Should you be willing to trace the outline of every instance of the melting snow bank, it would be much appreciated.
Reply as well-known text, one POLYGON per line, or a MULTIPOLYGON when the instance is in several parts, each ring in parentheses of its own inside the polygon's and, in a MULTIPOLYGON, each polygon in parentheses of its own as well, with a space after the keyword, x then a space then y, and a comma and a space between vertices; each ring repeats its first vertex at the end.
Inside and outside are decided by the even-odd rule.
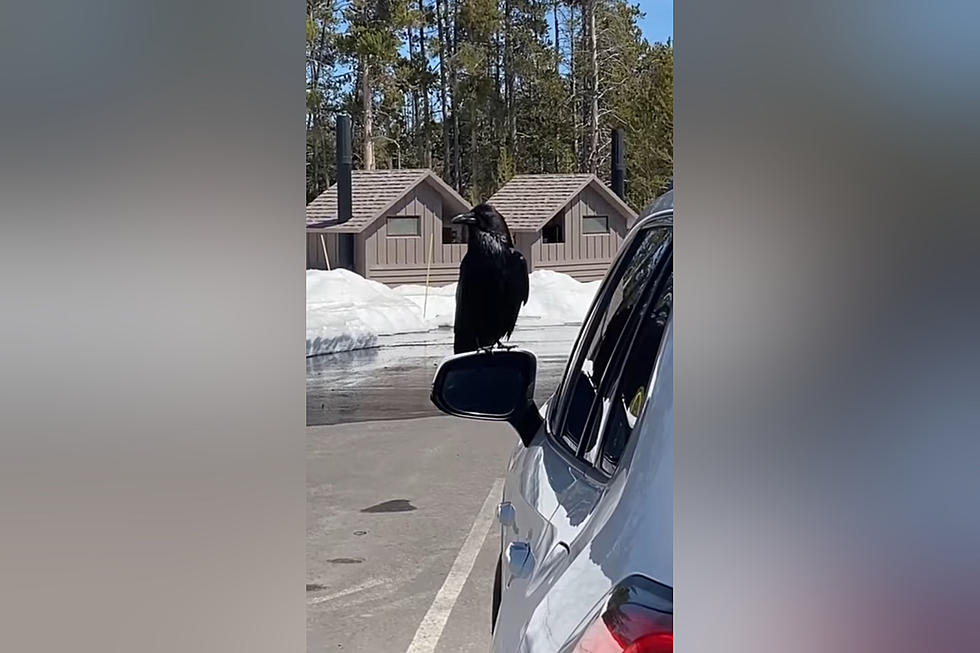
POLYGON ((583 283, 566 274, 549 270, 536 270, 530 276, 530 289, 528 302, 521 309, 518 320, 518 326, 581 324, 584 320, 593 299, 600 285, 600 281, 583 283))
POLYGON ((421 316, 424 310, 426 320, 433 328, 444 327, 452 327, 454 323, 455 311, 455 296, 457 283, 445 286, 429 288, 427 301, 425 297, 425 287, 421 285, 414 285, 410 284, 398 286, 392 289, 395 294, 413 303, 421 316))
POLYGON ((308 270, 306 277, 306 346, 307 356, 359 349, 375 346, 379 335, 429 331, 429 325, 422 320, 421 313, 411 301, 399 296, 383 284, 365 278, 343 268, 330 271, 308 270))
MULTIPOLYGON (((378 346, 378 336, 423 332, 442 327, 451 327, 454 319, 456 283, 442 287, 430 287, 426 301, 424 285, 405 285, 394 288, 366 279, 349 270, 338 269, 330 271, 307 270, 306 284, 307 298, 307 356, 378 346)), ((548 270, 537 270, 530 275, 529 300, 520 313, 517 326, 526 327, 577 324, 581 323, 599 285, 598 281, 582 283, 565 274, 548 270)))

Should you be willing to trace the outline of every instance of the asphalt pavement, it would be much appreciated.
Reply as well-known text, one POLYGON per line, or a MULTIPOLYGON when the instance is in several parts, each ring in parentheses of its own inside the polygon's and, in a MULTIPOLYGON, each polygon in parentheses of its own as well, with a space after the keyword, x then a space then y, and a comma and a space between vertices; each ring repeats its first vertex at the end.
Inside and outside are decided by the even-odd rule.
POLYGON ((493 575, 499 548, 499 532, 493 516, 510 452, 518 442, 514 431, 505 424, 435 417, 407 420, 374 421, 308 428, 307 461, 307 610, 308 651, 432 652, 487 651, 490 643, 490 604, 493 575))
MULTIPOLYGON (((494 517, 510 452, 519 441, 510 425, 441 416, 429 401, 431 383, 437 364, 451 353, 451 330, 382 338, 377 348, 307 359, 307 650, 426 653, 486 652, 490 644, 490 609, 493 577, 499 549, 499 530, 494 517)), ((517 330, 511 342, 534 351, 539 361, 535 397, 542 403, 556 388, 579 328, 575 326, 517 330)))
MULTIPOLYGON (((381 337, 379 347, 307 358, 307 425, 324 425, 373 420, 400 419, 439 415, 429 398, 432 379, 439 362, 452 353, 452 331, 447 329, 428 333, 381 337)), ((579 329, 578 325, 516 329, 510 342, 533 351, 539 360, 535 397, 541 403, 554 392, 579 329)))

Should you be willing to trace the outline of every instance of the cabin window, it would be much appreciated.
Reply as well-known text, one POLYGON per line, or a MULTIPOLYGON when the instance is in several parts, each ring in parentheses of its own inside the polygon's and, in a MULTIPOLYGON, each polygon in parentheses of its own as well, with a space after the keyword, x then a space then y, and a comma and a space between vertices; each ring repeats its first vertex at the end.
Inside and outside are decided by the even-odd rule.
POLYGON ((550 220, 542 229, 542 240, 544 244, 559 243, 564 243, 564 222, 563 215, 559 214, 550 220))
POLYGON ((405 237, 420 236, 420 226, 421 221, 419 216, 391 216, 386 219, 387 237, 405 237))
POLYGON ((609 232, 607 216, 583 216, 582 221, 582 234, 606 234, 609 232))
POLYGON ((442 244, 465 244, 467 241, 467 227, 463 224, 452 224, 444 221, 442 231, 442 244))

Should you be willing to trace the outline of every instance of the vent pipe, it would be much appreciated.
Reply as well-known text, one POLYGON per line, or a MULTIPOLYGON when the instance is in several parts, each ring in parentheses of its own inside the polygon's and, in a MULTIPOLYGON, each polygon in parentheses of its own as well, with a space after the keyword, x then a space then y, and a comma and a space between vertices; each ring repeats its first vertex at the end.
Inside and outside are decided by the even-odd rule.
MULTIPOLYGON (((352 150, 351 119, 349 115, 341 114, 336 117, 336 165, 337 187, 337 216, 339 224, 348 222, 352 216, 352 150)), ((338 259, 337 267, 342 267, 356 272, 355 245, 354 233, 341 233, 337 235, 338 251, 338 259)))
POLYGON ((611 184, 613 192, 619 197, 625 201, 625 160, 624 133, 622 128, 613 129, 611 148, 612 157, 611 184))
POLYGON ((351 119, 349 115, 338 115, 336 119, 336 164, 337 186, 337 211, 338 223, 346 223, 352 216, 352 152, 351 119))

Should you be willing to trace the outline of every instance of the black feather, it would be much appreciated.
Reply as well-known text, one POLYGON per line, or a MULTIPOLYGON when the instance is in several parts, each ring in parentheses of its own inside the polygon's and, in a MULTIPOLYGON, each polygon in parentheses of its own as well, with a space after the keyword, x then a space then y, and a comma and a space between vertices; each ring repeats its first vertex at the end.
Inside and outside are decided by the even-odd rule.
POLYGON ((460 264, 459 282, 456 293, 456 308, 454 332, 454 352, 459 353, 492 346, 513 333, 520 308, 528 299, 529 288, 528 269, 525 257, 514 247, 509 230, 502 216, 489 205, 481 203, 465 216, 469 231, 467 252, 460 264))

